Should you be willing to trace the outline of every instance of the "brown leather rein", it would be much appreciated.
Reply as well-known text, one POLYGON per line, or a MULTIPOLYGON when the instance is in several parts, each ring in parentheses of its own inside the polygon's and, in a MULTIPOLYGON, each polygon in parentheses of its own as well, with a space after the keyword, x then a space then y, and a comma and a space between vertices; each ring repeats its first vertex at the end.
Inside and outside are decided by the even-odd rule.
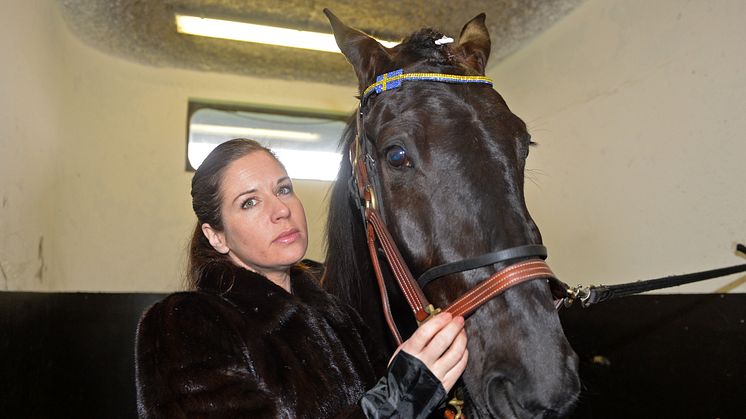
MULTIPOLYGON (((468 316, 483 304, 512 287, 525 282, 538 279, 559 281, 542 258, 546 256, 546 249, 539 245, 529 245, 484 255, 480 258, 474 258, 473 262, 462 265, 458 262, 444 265, 426 271, 424 276, 430 276, 423 283, 450 273, 460 272, 511 260, 517 261, 495 273, 442 309, 434 307, 423 293, 421 285, 413 277, 402 257, 378 210, 380 197, 376 195, 375 176, 375 162, 368 148, 368 143, 363 130, 363 108, 368 97, 373 93, 377 93, 397 87, 386 86, 386 75, 379 77, 377 82, 367 89, 361 98, 357 115, 357 131, 354 142, 350 146, 350 161, 352 165, 352 177, 350 187, 357 196, 366 228, 369 253, 374 269, 387 324, 398 345, 403 341, 391 312, 386 285, 379 258, 379 244, 385 259, 418 323, 422 323, 434 315, 442 311, 449 312, 456 316, 468 316), (506 251, 514 255, 505 255, 506 251)), ((469 76, 459 76, 432 74, 432 78, 416 78, 420 80, 455 83, 477 83, 488 84, 483 77, 474 77, 472 82, 469 76)))

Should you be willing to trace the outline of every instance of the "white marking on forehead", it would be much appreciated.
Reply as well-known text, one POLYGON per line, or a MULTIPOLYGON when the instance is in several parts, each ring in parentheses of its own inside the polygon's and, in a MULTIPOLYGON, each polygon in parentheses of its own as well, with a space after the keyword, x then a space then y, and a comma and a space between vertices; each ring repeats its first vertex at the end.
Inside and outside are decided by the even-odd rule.
POLYGON ((440 45, 452 43, 454 42, 454 39, 443 35, 443 37, 439 39, 434 41, 436 45, 440 45))

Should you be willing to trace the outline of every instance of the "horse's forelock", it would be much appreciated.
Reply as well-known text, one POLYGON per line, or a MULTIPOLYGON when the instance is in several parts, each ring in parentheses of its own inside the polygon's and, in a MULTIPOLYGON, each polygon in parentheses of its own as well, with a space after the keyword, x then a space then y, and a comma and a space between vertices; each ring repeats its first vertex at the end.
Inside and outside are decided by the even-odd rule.
POLYGON ((454 55, 449 44, 438 45, 434 42, 444 37, 444 34, 431 28, 426 28, 412 34, 403 40, 396 48, 399 60, 414 61, 426 61, 433 64, 446 65, 452 65, 456 64, 454 55))

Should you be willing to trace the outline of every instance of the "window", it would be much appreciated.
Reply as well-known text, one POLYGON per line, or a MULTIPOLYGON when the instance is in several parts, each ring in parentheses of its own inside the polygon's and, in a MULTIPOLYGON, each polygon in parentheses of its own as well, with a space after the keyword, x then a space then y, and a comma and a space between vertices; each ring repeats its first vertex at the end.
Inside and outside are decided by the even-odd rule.
POLYGON ((240 137, 253 139, 272 149, 286 168, 290 177, 294 179, 306 179, 330 181, 335 179, 338 171, 341 155, 336 148, 346 125, 347 115, 341 114, 252 106, 238 106, 190 101, 187 153, 187 170, 195 170, 209 153, 219 144, 231 139, 240 137))

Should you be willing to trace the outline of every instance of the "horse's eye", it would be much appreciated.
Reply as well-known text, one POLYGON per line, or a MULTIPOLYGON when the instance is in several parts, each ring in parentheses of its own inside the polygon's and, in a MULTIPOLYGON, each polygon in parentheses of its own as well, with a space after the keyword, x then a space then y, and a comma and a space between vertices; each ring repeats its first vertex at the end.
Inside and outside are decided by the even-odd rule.
POLYGON ((391 146, 386 152, 386 158, 388 162, 391 166, 399 168, 405 165, 407 166, 411 166, 405 149, 399 146, 391 146))

